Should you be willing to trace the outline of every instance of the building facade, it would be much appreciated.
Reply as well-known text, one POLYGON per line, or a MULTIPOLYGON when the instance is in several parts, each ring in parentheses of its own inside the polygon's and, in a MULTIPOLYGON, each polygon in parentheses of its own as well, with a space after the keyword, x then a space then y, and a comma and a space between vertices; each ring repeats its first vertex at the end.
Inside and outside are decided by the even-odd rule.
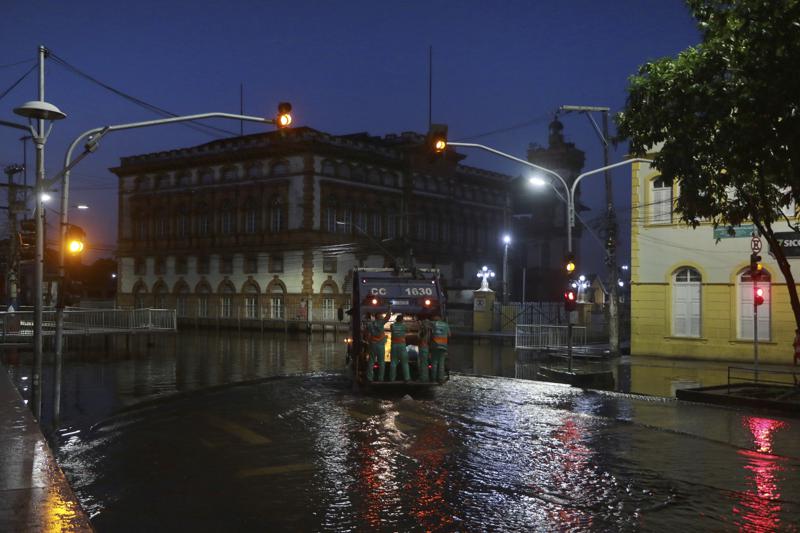
POLYGON ((118 306, 175 308, 180 319, 282 319, 333 320, 339 307, 349 308, 349 271, 356 266, 434 266, 440 268, 448 289, 473 288, 476 271, 483 264, 498 265, 502 253, 499 236, 508 224, 508 176, 463 165, 463 156, 452 151, 433 158, 425 149, 423 136, 413 133, 375 137, 364 134, 335 136, 305 127, 227 139, 178 150, 127 157, 113 170, 119 179, 118 278, 118 306))
MULTIPOLYGON (((702 222, 694 229, 679 220, 673 208, 680 189, 678 184, 665 180, 648 164, 635 164, 632 171, 631 284, 631 354, 750 362, 754 360, 753 282, 748 274, 753 227, 746 225, 736 228, 714 228, 712 224, 702 222)), ((764 240, 764 249, 761 254, 767 275, 757 285, 764 288, 765 302, 758 309, 759 361, 782 364, 792 364, 795 324, 784 279, 764 240)), ((800 258, 789 257, 794 273, 800 266, 800 258)), ((792 231, 784 224, 775 223, 776 231, 792 231)))

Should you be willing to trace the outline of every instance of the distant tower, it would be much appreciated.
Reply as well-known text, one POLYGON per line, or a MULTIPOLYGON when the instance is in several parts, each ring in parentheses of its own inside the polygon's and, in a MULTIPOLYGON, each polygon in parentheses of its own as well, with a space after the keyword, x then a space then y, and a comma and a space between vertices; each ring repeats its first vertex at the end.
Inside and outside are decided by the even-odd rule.
MULTIPOLYGON (((527 266, 526 287, 526 301, 560 300, 565 278, 561 267, 567 252, 566 209, 566 192, 555 177, 552 183, 559 195, 549 186, 537 189, 528 183, 529 174, 518 180, 515 189, 513 211, 516 216, 515 234, 524 236, 526 255, 521 266, 527 266)), ((535 144, 530 145, 527 155, 528 161, 557 172, 570 184, 580 174, 585 162, 585 153, 564 139, 563 124, 555 117, 549 125, 548 147, 544 148, 535 144)), ((580 261, 579 241, 582 227, 577 223, 573 230, 573 250, 580 261)), ((575 200, 577 213, 580 209, 578 188, 575 200)), ((521 271, 515 274, 521 277, 521 271)), ((521 280, 516 285, 521 286, 521 280)))

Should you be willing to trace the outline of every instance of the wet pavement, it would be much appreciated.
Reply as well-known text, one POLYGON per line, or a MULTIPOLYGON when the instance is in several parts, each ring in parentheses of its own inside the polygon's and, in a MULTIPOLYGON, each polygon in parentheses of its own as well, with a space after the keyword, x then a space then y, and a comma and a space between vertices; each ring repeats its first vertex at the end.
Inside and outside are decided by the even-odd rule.
POLYGON ((88 519, 55 459, 31 413, 8 378, 4 367, 0 364, 0 531, 72 531, 76 532, 91 531, 91 526, 88 519))
MULTIPOLYGON (((129 352, 118 345, 82 347, 66 357, 61 425, 54 437, 62 465, 98 531, 239 530, 344 531, 485 530, 656 531, 680 527, 690 530, 797 531, 800 515, 800 423, 761 412, 706 406, 657 397, 590 391, 534 381, 468 375, 528 376, 538 362, 516 356, 510 346, 495 342, 454 343, 450 366, 458 371, 447 385, 420 396, 353 394, 341 370, 344 361, 341 337, 189 332, 177 336, 135 340, 129 352)), ((593 364, 613 372, 616 389, 667 396, 690 383, 709 385, 726 377, 726 366, 667 360, 616 360, 593 364)), ((11 374, 22 386, 27 367, 26 356, 14 356, 11 374)))

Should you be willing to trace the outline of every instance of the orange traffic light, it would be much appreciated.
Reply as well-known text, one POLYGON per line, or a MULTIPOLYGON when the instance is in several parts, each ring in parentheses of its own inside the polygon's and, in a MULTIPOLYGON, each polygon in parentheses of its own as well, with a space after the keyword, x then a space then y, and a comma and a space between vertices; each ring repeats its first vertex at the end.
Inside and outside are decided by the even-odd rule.
POLYGON ((428 145, 430 150, 437 154, 441 154, 444 153, 447 147, 447 141, 448 129, 447 125, 441 124, 431 124, 427 138, 428 145))
POLYGON ((292 124, 292 114, 291 116, 292 105, 287 102, 281 102, 278 106, 278 113, 276 119, 276 123, 278 127, 282 129, 287 128, 292 124))

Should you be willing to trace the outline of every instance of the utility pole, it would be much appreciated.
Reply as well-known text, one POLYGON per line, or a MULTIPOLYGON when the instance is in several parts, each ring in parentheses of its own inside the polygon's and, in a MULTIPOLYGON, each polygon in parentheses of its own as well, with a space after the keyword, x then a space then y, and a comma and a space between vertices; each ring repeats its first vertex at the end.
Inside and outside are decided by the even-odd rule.
POLYGON ((14 175, 22 172, 25 168, 21 165, 11 165, 4 168, 4 172, 7 174, 8 182, 8 187, 7 196, 9 224, 8 227, 9 241, 8 252, 7 293, 8 303, 13 306, 17 306, 18 282, 18 265, 19 257, 17 249, 17 235, 18 231, 17 226, 17 191, 14 182, 14 175))
MULTIPOLYGON (((616 250, 618 230, 613 200, 613 192, 610 169, 607 169, 604 173, 605 182, 607 231, 606 236, 606 258, 609 274, 609 351, 612 356, 619 355, 619 340, 618 273, 616 250)), ((609 143, 608 120, 609 107, 593 106, 579 106, 565 105, 560 107, 560 111, 576 111, 585 114, 593 126, 603 145, 604 167, 609 166, 609 143), (602 113, 602 130, 591 115, 592 111, 602 113)))

